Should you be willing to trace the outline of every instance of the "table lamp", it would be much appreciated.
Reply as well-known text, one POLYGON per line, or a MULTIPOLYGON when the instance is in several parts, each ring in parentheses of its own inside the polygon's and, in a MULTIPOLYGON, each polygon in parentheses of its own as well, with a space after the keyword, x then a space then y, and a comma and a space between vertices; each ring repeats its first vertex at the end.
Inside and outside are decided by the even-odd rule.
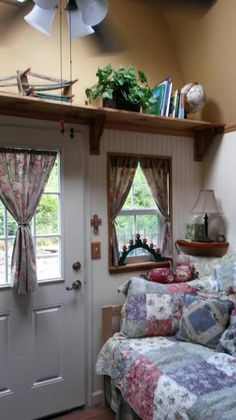
POLYGON ((213 242, 208 236, 208 214, 223 214, 222 210, 217 202, 214 194, 214 190, 207 189, 205 190, 200 190, 197 200, 191 211, 191 213, 198 214, 205 214, 204 219, 204 237, 203 242, 213 242))

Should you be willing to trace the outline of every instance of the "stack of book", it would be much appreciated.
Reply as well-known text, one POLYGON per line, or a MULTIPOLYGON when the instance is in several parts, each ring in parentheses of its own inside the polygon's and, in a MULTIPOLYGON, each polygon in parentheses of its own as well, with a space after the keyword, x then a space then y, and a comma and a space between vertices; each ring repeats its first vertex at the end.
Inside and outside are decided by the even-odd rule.
POLYGON ((153 95, 156 99, 156 103, 150 109, 146 110, 146 113, 149 113, 162 116, 178 118, 185 118, 185 94, 179 89, 173 90, 172 78, 168 77, 154 87, 152 91, 153 95))

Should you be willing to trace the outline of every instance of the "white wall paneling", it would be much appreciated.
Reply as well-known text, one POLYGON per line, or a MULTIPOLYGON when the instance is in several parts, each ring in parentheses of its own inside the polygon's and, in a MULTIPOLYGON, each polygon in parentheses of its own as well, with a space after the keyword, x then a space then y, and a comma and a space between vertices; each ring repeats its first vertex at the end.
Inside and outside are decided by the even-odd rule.
POLYGON ((226 225, 226 238, 229 243, 228 253, 236 253, 236 195, 235 190, 236 168, 235 160, 236 152, 236 132, 230 132, 216 138, 207 153, 203 163, 203 168, 204 186, 207 188, 211 188, 215 190, 215 196, 220 203, 223 210, 223 219, 226 225))

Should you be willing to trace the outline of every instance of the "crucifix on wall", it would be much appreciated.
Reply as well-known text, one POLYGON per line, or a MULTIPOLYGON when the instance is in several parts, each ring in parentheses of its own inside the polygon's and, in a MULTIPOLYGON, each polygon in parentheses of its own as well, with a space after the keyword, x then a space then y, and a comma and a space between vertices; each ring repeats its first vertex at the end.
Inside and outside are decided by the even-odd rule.
POLYGON ((93 233, 95 234, 99 234, 99 226, 101 225, 102 221, 98 216, 97 214, 94 214, 92 219, 90 219, 91 226, 93 227, 93 233))

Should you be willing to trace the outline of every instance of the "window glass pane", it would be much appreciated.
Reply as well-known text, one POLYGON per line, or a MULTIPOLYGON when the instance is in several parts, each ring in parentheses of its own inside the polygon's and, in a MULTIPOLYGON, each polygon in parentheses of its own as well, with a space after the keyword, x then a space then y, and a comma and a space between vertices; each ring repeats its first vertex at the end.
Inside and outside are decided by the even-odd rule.
POLYGON ((133 199, 134 204, 134 208, 156 208, 155 202, 154 201, 149 190, 149 188, 147 184, 145 183, 134 184, 134 193, 133 191, 134 197, 134 201, 133 199))
POLYGON ((128 196, 122 209, 143 208, 156 208, 156 205, 153 198, 149 188, 142 170, 140 166, 138 165, 134 178, 132 186, 128 196))
POLYGON ((135 240, 135 220, 133 215, 129 216, 118 216, 116 219, 116 232, 120 250, 122 250, 122 246, 128 244, 131 239, 135 240))
POLYGON ((4 207, 1 201, 0 202, 0 237, 3 237, 4 235, 4 207))
POLYGON ((15 220, 8 211, 7 213, 7 233, 8 237, 13 236, 11 237, 15 237, 15 235, 17 230, 17 226, 18 226, 16 221, 15 220))
POLYGON ((137 231, 140 235, 141 240, 142 239, 147 239, 147 243, 153 243, 157 248, 158 246, 158 241, 159 229, 158 216, 156 215, 137 215, 136 217, 136 221, 137 231))
POLYGON ((136 257, 145 255, 146 256, 150 256, 150 260, 151 258, 151 257, 150 253, 146 250, 142 248, 137 248, 133 250, 129 253, 128 258, 136 256, 136 257))
POLYGON ((36 234, 57 234, 59 230, 59 222, 58 218, 59 208, 58 196, 49 194, 43 194, 39 204, 36 211, 36 234))
POLYGON ((0 285, 5 284, 5 242, 2 240, 0 240, 0 285))
POLYGON ((58 278, 61 276, 60 269, 60 242, 58 237, 54 238, 38 238, 36 242, 36 248, 37 268, 37 272, 38 280, 58 278))
MULTIPOLYGON (((116 228, 117 236, 119 247, 119 251, 122 252, 122 248, 124 245, 128 246, 131 239, 135 242, 136 234, 139 233, 141 240, 146 239, 149 246, 152 242, 155 248, 159 247, 158 243, 159 231, 158 215, 137 215, 132 215, 118 216, 116 219, 116 228)), ((147 252, 142 249, 137 249, 139 250, 133 251, 133 255, 143 255, 147 252)))
POLYGON ((58 192, 59 190, 59 180, 58 173, 59 167, 58 157, 55 162, 54 166, 52 170, 46 186, 45 191, 46 192, 58 192))

